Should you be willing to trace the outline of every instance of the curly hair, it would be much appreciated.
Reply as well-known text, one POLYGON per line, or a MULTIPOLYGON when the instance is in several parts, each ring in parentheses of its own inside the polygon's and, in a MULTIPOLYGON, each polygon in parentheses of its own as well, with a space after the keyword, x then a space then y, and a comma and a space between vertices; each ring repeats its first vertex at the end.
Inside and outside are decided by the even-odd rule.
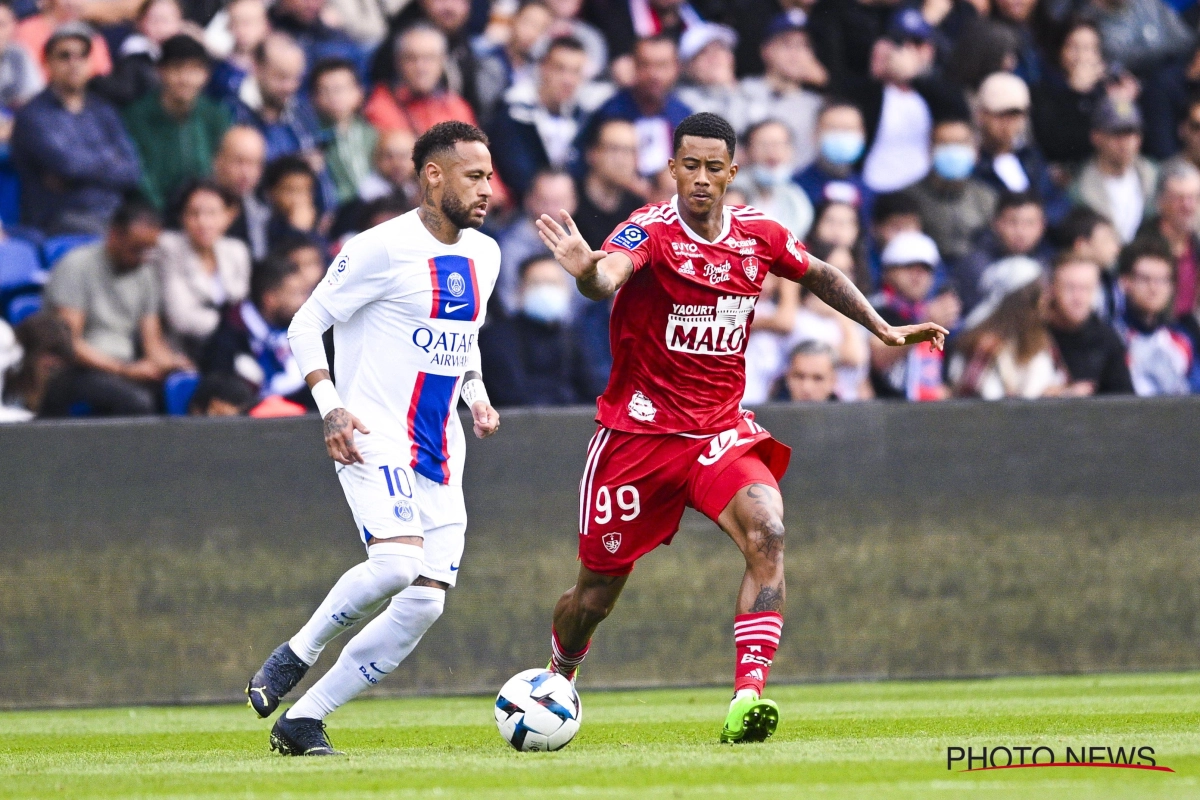
POLYGON ((675 128, 673 142, 673 152, 678 153, 684 136, 690 136, 725 141, 731 158, 735 151, 737 138, 735 130, 728 121, 716 114, 708 112, 702 112, 688 116, 675 128))
POLYGON ((418 138, 413 149, 413 161, 418 174, 422 171, 424 166, 436 156, 446 151, 452 150, 458 142, 479 142, 486 146, 491 145, 487 136, 479 127, 459 121, 447 121, 436 124, 418 138))

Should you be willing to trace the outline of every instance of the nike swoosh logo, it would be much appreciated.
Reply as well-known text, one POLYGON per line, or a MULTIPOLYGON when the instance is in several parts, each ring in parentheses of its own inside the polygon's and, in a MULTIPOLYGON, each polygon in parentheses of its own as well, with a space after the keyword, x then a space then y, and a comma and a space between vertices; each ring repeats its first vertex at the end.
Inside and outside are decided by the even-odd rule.
POLYGON ((458 571, 459 569, 459 565, 453 565, 450 567, 450 571, 458 571))
POLYGON ((470 304, 464 303, 457 305, 451 305, 448 301, 445 306, 445 312, 449 314, 461 309, 465 308, 470 304))

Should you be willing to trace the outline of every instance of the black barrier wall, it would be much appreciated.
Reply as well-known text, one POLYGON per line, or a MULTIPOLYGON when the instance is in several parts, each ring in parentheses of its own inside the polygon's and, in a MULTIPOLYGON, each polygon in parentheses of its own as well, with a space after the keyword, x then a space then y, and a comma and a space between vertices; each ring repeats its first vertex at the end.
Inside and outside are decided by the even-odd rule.
MULTIPOLYGON (((772 675, 775 680, 1200 668, 1200 539, 1197 530, 1200 400, 1113 400, 1030 403, 768 407, 757 418, 795 451, 786 481, 788 600, 784 638, 772 675)), ((313 418, 286 420, 171 420, 42 424, 0 427, 0 707, 235 699, 267 653, 302 623, 340 573, 364 555, 313 418)), ((460 577, 443 617, 410 659, 375 692, 494 691, 512 672, 546 663, 552 603, 573 580, 578 478, 593 425, 588 411, 505 411, 499 436, 469 443, 466 493, 471 522, 460 577)), ((727 682, 731 676, 733 599, 742 568, 737 550, 710 522, 690 511, 679 537, 639 563, 617 610, 598 635, 583 678, 586 687, 727 682)), ((340 640, 322 658, 331 664, 340 640)))

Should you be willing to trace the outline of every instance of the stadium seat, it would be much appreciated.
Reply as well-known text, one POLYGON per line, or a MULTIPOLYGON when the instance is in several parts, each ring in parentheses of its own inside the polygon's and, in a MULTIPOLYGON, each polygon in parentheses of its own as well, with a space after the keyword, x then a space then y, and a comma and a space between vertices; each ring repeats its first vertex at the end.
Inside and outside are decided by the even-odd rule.
POLYGON ((19 294, 9 302, 6 316, 11 325, 16 326, 23 320, 41 310, 43 303, 41 294, 33 293, 19 294))
POLYGON ((32 244, 18 239, 7 239, 0 242, 0 290, 12 289, 18 287, 37 285, 42 282, 41 265, 37 250, 32 244))
POLYGON ((200 380, 200 374, 193 372, 175 372, 168 376, 164 383, 164 398, 167 414, 174 416, 187 416, 189 404, 196 390, 200 380))
POLYGON ((43 243, 42 250, 43 261, 46 269, 51 269, 63 257, 72 250, 80 246, 87 245, 96 241, 101 237, 91 234, 72 234, 50 237, 43 243))
POLYGON ((6 228, 17 224, 19 220, 19 206, 20 184, 19 178, 9 159, 6 155, 0 162, 0 220, 6 228))

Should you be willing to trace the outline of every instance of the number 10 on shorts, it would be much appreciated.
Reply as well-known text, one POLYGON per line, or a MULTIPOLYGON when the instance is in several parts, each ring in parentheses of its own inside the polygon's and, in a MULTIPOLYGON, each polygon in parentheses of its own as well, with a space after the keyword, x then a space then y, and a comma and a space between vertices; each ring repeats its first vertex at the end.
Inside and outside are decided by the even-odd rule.
POLYGON ((397 492, 404 497, 411 499, 413 498, 411 483, 407 471, 402 467, 398 467, 392 470, 388 465, 377 467, 383 474, 386 481, 389 496, 396 496, 397 492))
POLYGON ((622 485, 613 492, 606 486, 602 486, 597 490, 594 509, 598 512, 594 518, 594 522, 602 525, 612 521, 614 513, 613 505, 614 495, 617 508, 622 512, 619 517, 621 521, 630 521, 639 516, 641 510, 639 493, 636 487, 632 485, 622 485))

